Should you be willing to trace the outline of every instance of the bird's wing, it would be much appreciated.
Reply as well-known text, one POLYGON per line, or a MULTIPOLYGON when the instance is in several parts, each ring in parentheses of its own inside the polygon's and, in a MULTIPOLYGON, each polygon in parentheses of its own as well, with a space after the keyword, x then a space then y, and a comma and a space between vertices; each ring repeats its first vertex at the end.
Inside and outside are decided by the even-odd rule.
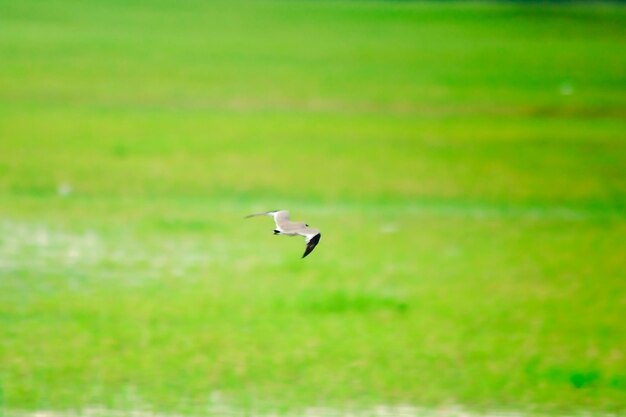
POLYGON ((286 210, 282 210, 272 213, 276 226, 279 228, 285 225, 289 220, 289 212, 286 210))
POLYGON ((318 229, 307 228, 297 234, 304 236, 306 240, 306 248, 302 258, 306 257, 308 255, 312 252, 319 242, 321 238, 321 234, 318 229))
POLYGON ((245 216, 245 218, 249 218, 257 216, 269 215, 272 212, 264 212, 260 213, 256 213, 245 216))
POLYGON ((266 215, 275 217, 274 216, 280 211, 274 210, 273 211, 269 211, 265 212, 255 213, 245 216, 245 218, 249 218, 257 216, 262 216, 266 215))

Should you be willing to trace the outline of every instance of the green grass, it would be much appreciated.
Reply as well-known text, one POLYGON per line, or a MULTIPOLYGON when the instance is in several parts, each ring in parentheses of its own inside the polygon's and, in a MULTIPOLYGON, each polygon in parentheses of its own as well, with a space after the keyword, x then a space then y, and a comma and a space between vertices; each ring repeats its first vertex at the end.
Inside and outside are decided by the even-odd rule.
POLYGON ((283 412, 317 406, 340 410, 399 404, 430 408, 459 404, 467 409, 557 413, 626 412, 626 240, 626 54, 626 8, 616 4, 571 5, 462 3, 340 2, 64 1, 0 1, 0 413, 18 410, 143 409, 199 415, 219 398, 239 410, 283 412), (283 208, 324 232, 318 249, 302 261, 303 240, 273 236, 270 218, 242 219, 249 212, 283 208))

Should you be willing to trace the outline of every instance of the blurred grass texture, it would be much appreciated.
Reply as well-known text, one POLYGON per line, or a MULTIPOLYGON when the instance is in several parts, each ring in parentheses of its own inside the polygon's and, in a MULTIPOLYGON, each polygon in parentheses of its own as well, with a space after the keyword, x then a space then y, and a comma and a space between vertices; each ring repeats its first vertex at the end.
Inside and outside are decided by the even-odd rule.
POLYGON ((617 4, 431 3, 355 1, 257 1, 253 2, 0 0, 0 410, 144 409, 195 415, 219 397, 243 410, 296 410, 315 405, 338 409, 386 404, 553 413, 626 413, 626 55, 626 7, 617 4), (249 212, 289 208, 293 217, 322 229, 323 239, 313 254, 301 261, 304 243, 301 238, 274 237, 271 218, 242 219, 249 212))

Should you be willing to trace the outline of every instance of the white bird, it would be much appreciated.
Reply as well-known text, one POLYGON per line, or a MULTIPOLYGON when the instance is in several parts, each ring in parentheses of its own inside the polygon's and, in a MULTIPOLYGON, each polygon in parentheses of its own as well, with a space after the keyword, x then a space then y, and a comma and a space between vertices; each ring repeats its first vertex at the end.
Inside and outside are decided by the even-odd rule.
POLYGON ((306 241, 306 248, 302 258, 303 258, 310 254, 319 242, 321 237, 321 234, 319 230, 314 228, 310 228, 309 225, 302 222, 293 222, 289 220, 289 212, 285 210, 277 210, 267 212, 251 214, 245 217, 247 218, 266 215, 273 217, 276 225, 276 227, 273 231, 275 235, 281 234, 291 236, 295 236, 297 235, 304 236, 306 241))

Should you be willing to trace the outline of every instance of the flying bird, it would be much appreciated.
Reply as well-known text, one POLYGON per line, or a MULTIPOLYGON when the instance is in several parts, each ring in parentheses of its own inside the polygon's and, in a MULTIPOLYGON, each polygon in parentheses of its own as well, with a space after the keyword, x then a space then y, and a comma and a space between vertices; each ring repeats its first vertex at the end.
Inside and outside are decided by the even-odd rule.
POLYGON ((267 212, 251 214, 245 217, 247 218, 266 215, 274 217, 273 218, 277 227, 273 230, 274 235, 283 234, 281 235, 294 236, 299 235, 305 237, 306 244, 306 248, 302 258, 303 258, 310 254, 319 242, 321 237, 321 234, 319 230, 314 228, 310 228, 309 225, 302 222, 293 222, 289 220, 289 212, 285 210, 276 210, 267 212))

